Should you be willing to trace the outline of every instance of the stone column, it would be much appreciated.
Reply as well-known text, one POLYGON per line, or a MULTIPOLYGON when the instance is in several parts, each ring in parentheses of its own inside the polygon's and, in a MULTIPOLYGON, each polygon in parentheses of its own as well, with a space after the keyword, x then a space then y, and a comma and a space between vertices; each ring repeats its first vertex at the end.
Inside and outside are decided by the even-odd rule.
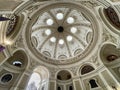
POLYGON ((49 89, 47 90, 56 90, 56 80, 50 80, 49 83, 49 89))
POLYGON ((10 89, 11 90, 26 90, 26 89, 30 76, 24 72, 16 82, 17 83, 13 85, 10 89))
POLYGON ((109 88, 119 90, 120 86, 120 84, 119 83, 111 73, 110 71, 106 70, 105 70, 101 72, 102 77, 103 77, 109 86, 109 88))
POLYGON ((79 78, 75 78, 74 80, 73 78, 73 84, 74 90, 82 90, 80 82, 80 79, 79 78))

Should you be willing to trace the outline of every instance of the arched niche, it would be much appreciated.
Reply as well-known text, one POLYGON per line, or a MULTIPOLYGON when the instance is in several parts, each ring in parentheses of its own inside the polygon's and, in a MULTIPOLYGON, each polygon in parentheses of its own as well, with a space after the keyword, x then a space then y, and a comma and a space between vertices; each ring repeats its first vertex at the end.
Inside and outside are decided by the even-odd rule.
POLYGON ((23 50, 19 50, 17 51, 10 57, 8 59, 4 64, 10 68, 18 70, 22 70, 26 69, 26 68, 28 64, 28 58, 26 54, 23 50))
POLYGON ((72 77, 69 71, 65 70, 60 70, 62 71, 59 71, 57 75, 57 79, 60 80, 65 81, 66 80, 70 80, 72 77))
POLYGON ((109 43, 105 44, 104 44, 101 49, 100 52, 100 56, 101 60, 106 67, 114 77, 115 79, 116 77, 116 81, 117 79, 119 83, 120 82, 120 78, 119 80, 120 76, 120 71, 119 73, 120 63, 119 65, 120 61, 120 52, 116 47, 115 45, 111 44, 107 44, 109 43))
POLYGON ((73 86, 71 84, 68 88, 68 90, 73 90, 73 86))
POLYGON ((108 64, 117 60, 120 56, 120 52, 116 47, 115 45, 111 44, 104 44, 101 49, 100 52, 100 57, 102 61, 104 64, 108 64))
POLYGON ((32 90, 48 90, 49 76, 49 72, 47 68, 43 66, 39 66, 37 67, 33 70, 33 72, 30 77, 28 84, 26 88, 26 90, 31 90, 32 87, 32 90))
POLYGON ((86 64, 87 65, 83 65, 80 70, 80 74, 83 75, 84 75, 93 71, 94 70, 95 70, 93 66, 86 64))
POLYGON ((72 77, 72 73, 66 70, 62 70, 58 72, 56 76, 57 80, 57 90, 65 90, 63 89, 68 90, 73 90, 74 87, 73 86, 72 77), (64 85, 63 86, 63 84, 64 84, 64 85))
POLYGON ((62 90, 60 86, 59 87, 58 85, 57 90, 62 90))
POLYGON ((41 78, 39 74, 40 73, 34 72, 33 72, 29 80, 28 85, 26 90, 38 90, 40 85, 38 84, 41 82, 41 78))

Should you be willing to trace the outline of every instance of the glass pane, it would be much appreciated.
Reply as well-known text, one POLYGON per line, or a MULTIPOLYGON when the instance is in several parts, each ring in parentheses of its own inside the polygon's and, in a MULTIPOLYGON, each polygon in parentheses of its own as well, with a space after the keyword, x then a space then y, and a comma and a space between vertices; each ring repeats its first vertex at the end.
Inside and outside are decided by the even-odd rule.
POLYGON ((38 90, 39 89, 39 85, 41 81, 40 75, 37 73, 33 73, 31 76, 31 77, 28 83, 27 90, 38 90))

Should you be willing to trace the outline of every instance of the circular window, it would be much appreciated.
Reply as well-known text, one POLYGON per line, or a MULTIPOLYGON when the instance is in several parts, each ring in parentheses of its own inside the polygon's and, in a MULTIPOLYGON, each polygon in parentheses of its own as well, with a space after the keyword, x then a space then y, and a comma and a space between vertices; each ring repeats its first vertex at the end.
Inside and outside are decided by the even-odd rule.
POLYGON ((75 27, 73 27, 69 30, 73 33, 76 33, 77 32, 77 28, 75 27))
POLYGON ((22 62, 18 61, 14 61, 13 64, 14 66, 21 67, 22 66, 22 62))
POLYGON ((119 57, 115 55, 110 55, 106 57, 109 62, 110 60, 110 62, 115 60, 119 57))
POLYGON ((13 76, 11 75, 13 74, 6 74, 2 76, 1 81, 3 83, 7 83, 11 81, 13 76))

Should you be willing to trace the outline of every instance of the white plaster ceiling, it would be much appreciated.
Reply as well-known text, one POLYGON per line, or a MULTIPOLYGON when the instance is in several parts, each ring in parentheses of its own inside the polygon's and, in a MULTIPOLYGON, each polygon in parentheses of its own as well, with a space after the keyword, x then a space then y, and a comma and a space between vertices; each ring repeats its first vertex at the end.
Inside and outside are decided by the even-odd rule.
POLYGON ((32 34, 31 32, 32 43, 37 51, 40 53, 44 54, 43 55, 56 60, 70 58, 74 57, 79 54, 79 55, 83 53, 87 48, 91 42, 92 40, 93 35, 93 31, 91 27, 91 22, 87 19, 83 13, 75 9, 68 7, 70 8, 62 7, 57 8, 57 7, 48 10, 42 13, 38 18, 32 27, 32 34), (60 27, 62 27, 63 31, 58 31, 59 26, 60 27), (53 38, 55 39, 52 39, 53 38))

